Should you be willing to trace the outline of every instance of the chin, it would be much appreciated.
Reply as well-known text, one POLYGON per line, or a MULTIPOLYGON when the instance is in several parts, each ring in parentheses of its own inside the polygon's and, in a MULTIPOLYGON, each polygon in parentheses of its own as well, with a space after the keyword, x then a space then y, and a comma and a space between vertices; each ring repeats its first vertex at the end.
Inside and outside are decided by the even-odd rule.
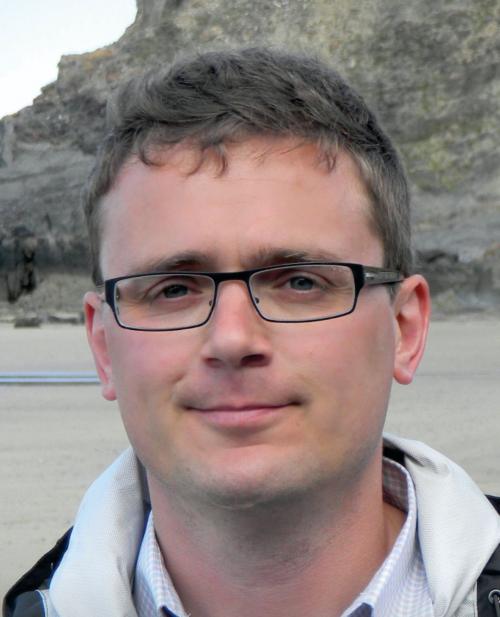
POLYGON ((294 465, 287 469, 282 465, 263 465, 262 461, 253 460, 251 464, 227 467, 222 470, 210 470, 205 468, 202 474, 193 474, 188 482, 197 494, 197 498, 206 503, 223 509, 235 511, 244 511, 249 509, 278 507, 307 500, 312 492, 318 485, 319 478, 312 474, 297 473, 300 467, 294 465))
POLYGON ((247 484, 241 484, 237 486, 211 486, 205 492, 205 498, 212 505, 226 510, 237 511, 245 511, 258 509, 262 508, 266 509, 285 505, 298 500, 299 494, 303 494, 303 487, 299 490, 283 486, 278 487, 274 486, 258 485, 254 483, 250 486, 247 484))

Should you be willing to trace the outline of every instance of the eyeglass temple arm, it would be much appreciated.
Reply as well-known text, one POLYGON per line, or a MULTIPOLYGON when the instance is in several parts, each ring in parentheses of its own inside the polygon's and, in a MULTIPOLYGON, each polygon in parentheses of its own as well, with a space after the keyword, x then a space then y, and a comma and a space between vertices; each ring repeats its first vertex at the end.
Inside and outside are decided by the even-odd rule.
MULTIPOLYGON (((100 283, 95 286, 95 290, 99 299, 103 302, 107 303, 109 304, 107 296, 107 293, 105 283, 100 283)), ((112 306, 111 303, 110 306, 112 306)))
POLYGON ((365 265, 364 270, 364 279, 366 285, 371 285, 392 284, 400 282, 404 280, 404 276, 400 272, 378 268, 366 267, 365 265))

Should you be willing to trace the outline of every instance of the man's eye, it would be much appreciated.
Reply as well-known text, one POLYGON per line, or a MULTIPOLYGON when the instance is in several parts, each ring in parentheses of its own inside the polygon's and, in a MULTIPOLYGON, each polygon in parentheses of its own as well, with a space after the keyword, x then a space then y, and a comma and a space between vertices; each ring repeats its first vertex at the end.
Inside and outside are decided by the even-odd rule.
POLYGON ((289 279, 288 283, 291 288, 298 291, 309 291, 318 285, 313 279, 303 276, 294 276, 289 279))
POLYGON ((156 302, 170 300, 177 300, 190 297, 200 291, 199 287, 193 279, 184 280, 177 276, 175 280, 165 279, 159 282, 144 293, 142 300, 149 302, 156 302))
POLYGON ((172 285, 167 285, 163 287, 158 295, 160 295, 166 298, 177 298, 182 297, 188 294, 189 292, 188 288, 184 285, 180 284, 170 284, 172 285))

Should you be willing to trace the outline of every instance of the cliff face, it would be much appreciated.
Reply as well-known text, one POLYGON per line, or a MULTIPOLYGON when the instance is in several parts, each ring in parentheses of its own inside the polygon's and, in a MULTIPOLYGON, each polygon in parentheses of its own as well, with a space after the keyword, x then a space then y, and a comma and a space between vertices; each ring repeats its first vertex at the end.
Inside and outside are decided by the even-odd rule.
POLYGON ((417 248, 436 291, 448 293, 448 301, 459 302, 491 301, 500 290, 500 44, 500 0, 372 0, 356 3, 346 0, 138 0, 137 19, 117 43, 94 52, 60 59, 58 80, 45 88, 32 106, 0 121, 0 267, 13 267, 12 233, 23 236, 18 228, 22 223, 37 239, 37 263, 39 268, 85 267, 85 234, 79 204, 79 188, 90 166, 103 128, 106 99, 119 81, 150 65, 168 63, 178 51, 267 43, 318 53, 339 69, 359 89, 374 108, 402 151, 412 183, 417 248))

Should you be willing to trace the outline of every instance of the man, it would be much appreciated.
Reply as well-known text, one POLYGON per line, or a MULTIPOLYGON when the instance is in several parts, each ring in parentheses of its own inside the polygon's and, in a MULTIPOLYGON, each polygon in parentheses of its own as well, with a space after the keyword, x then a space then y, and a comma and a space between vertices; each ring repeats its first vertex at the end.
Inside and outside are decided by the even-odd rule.
POLYGON ((335 72, 315 60, 262 49, 207 53, 128 84, 113 103, 110 128, 87 188, 86 204, 96 289, 85 296, 87 332, 106 399, 117 400, 132 447, 94 483, 83 500, 68 546, 53 553, 49 589, 9 600, 14 615, 230 617, 264 616, 476 616, 476 581, 500 541, 500 518, 463 470, 422 444, 381 435, 392 381, 409 384, 423 353, 430 312, 429 290, 424 278, 412 272, 407 184, 397 153, 364 103, 335 72), (27 598, 38 607, 31 614, 20 608, 27 598))

